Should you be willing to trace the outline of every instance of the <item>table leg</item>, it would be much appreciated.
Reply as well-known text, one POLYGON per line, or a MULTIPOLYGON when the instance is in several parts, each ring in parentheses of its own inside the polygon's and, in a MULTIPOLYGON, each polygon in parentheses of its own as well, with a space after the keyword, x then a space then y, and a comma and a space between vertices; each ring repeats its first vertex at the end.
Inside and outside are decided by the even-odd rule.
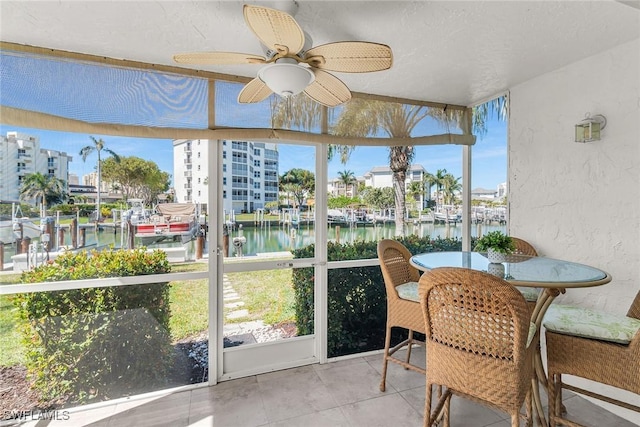
POLYGON ((548 424, 541 405, 541 399, 540 397, 538 383, 536 378, 531 380, 532 388, 533 411, 532 416, 535 415, 535 424, 541 426, 548 426, 548 424))
MULTIPOLYGON (((536 377, 532 382, 533 400, 536 416, 537 423, 542 426, 547 426, 549 425, 544 413, 540 396, 539 385, 541 384, 548 391, 547 378, 542 361, 541 352, 541 346, 539 340, 534 357, 534 366, 536 377)), ((542 333, 542 321, 547 310, 556 297, 566 291, 563 289, 552 289, 546 288, 540 293, 533 312, 531 320, 536 326, 540 340, 542 333)))

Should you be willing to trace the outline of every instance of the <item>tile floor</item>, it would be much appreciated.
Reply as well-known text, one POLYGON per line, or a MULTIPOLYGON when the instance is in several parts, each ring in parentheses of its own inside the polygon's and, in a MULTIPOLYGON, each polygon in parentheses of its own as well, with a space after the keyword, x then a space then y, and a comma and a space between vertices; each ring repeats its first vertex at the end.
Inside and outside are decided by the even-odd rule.
MULTIPOLYGON (((35 426, 142 427, 146 426, 241 427, 263 426, 274 427, 406 426, 422 426, 425 389, 423 376, 413 371, 407 371, 395 364, 389 366, 386 392, 379 392, 381 354, 341 361, 324 365, 313 365, 265 374, 221 383, 215 386, 173 393, 164 396, 131 401, 70 414, 69 420, 44 423, 27 423, 35 426)), ((507 415, 455 397, 451 406, 451 427, 473 426, 510 427, 507 415)), ((565 404, 573 419, 588 426, 599 427, 631 427, 635 425, 573 394, 566 393, 565 404)), ((424 364, 424 353, 416 349, 412 358, 421 357, 424 364)))

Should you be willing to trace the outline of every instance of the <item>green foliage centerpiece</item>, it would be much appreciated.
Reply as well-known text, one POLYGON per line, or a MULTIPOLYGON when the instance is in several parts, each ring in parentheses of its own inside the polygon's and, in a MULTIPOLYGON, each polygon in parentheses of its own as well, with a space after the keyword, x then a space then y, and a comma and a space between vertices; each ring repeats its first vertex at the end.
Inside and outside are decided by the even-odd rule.
POLYGON ((511 237, 506 235, 499 231, 494 231, 486 234, 477 240, 475 248, 475 251, 482 252, 487 252, 487 257, 491 263, 500 263, 505 262, 506 256, 512 253, 515 249, 515 245, 511 237))

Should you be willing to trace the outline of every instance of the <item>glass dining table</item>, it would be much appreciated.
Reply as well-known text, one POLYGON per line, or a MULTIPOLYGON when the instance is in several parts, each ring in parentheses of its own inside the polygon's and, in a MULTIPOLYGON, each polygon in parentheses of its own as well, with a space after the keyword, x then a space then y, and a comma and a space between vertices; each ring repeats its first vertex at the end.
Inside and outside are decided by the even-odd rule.
MULTIPOLYGON (((410 260, 411 265, 422 271, 426 271, 440 267, 458 267, 487 272, 499 276, 517 287, 534 288, 541 288, 537 298, 531 321, 536 325, 538 331, 542 331, 542 321, 548 308, 556 297, 568 289, 591 287, 603 285, 611 281, 611 276, 606 272, 596 268, 582 264, 544 257, 536 257, 521 255, 508 255, 505 263, 499 264, 490 263, 485 254, 477 252, 457 251, 459 252, 433 252, 414 255, 410 260)), ((545 417, 538 387, 533 386, 533 397, 537 421, 542 425, 548 425, 545 417)), ((547 379, 542 362, 539 343, 534 363, 538 382, 547 387, 547 379)))

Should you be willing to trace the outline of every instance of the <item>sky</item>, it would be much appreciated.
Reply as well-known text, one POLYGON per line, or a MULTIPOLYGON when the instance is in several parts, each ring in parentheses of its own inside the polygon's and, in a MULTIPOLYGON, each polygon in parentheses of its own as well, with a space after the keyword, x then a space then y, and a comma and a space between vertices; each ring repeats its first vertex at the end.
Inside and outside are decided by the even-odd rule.
MULTIPOLYGON (((201 129, 207 128, 207 81, 203 79, 69 61, 63 61, 4 53, 0 62, 3 89, 0 93, 2 105, 36 111, 85 121, 201 129), (25 69, 41 71, 36 73, 24 73, 25 69)), ((163 170, 173 175, 173 149, 171 140, 141 139, 103 135, 92 135, 40 130, 7 126, 0 122, 0 133, 5 136, 8 131, 16 131, 39 137, 41 147, 65 152, 73 157, 69 170, 80 178, 94 171, 97 157, 94 152, 84 163, 79 153, 84 146, 93 145, 90 136, 103 139, 106 147, 121 156, 134 156, 153 161, 163 170)), ((472 188, 494 189, 506 180, 507 159, 506 124, 490 114, 487 134, 479 138, 472 150, 472 188)), ((243 84, 217 81, 215 90, 216 104, 216 124, 221 126, 270 128, 271 110, 267 101, 255 104, 238 104, 236 100, 243 84)), ((462 146, 423 146, 416 148, 413 164, 422 166, 431 174, 443 169, 457 177, 462 177, 462 146)), ((375 166, 388 166, 388 147, 357 147, 345 165, 336 159, 329 163, 329 179, 336 178, 341 171, 350 171, 360 177, 375 166)), ((314 169, 314 161, 309 146, 279 144, 279 175, 293 168, 314 169)), ((426 117, 414 130, 413 135, 430 135, 446 133, 432 118, 426 117)))
MULTIPOLYGON (((11 131, 16 131, 39 137, 41 148, 63 151, 72 156, 73 160, 70 164, 70 172, 76 174, 82 184, 82 176, 95 171, 97 156, 94 151, 84 163, 79 153, 83 147, 94 145, 89 136, 104 139, 106 147, 121 156, 135 156, 155 162, 161 170, 173 175, 173 149, 171 140, 122 137, 103 135, 92 135, 16 127, 0 124, 0 133, 4 136, 11 131)), ((476 144, 472 149, 472 188, 496 189, 497 185, 506 181, 506 123, 491 118, 488 123, 488 133, 483 137, 478 137, 476 144)), ((423 146, 416 148, 416 154, 412 164, 421 165, 429 172, 434 174, 440 169, 445 169, 456 177, 462 177, 462 146, 423 146)), ((347 164, 343 164, 336 158, 329 163, 329 178, 336 178, 341 171, 351 171, 356 176, 361 176, 375 166, 388 166, 389 149, 385 147, 356 147, 347 164)), ((314 169, 314 158, 309 155, 311 151, 309 146, 279 144, 279 175, 294 168, 314 169)))

